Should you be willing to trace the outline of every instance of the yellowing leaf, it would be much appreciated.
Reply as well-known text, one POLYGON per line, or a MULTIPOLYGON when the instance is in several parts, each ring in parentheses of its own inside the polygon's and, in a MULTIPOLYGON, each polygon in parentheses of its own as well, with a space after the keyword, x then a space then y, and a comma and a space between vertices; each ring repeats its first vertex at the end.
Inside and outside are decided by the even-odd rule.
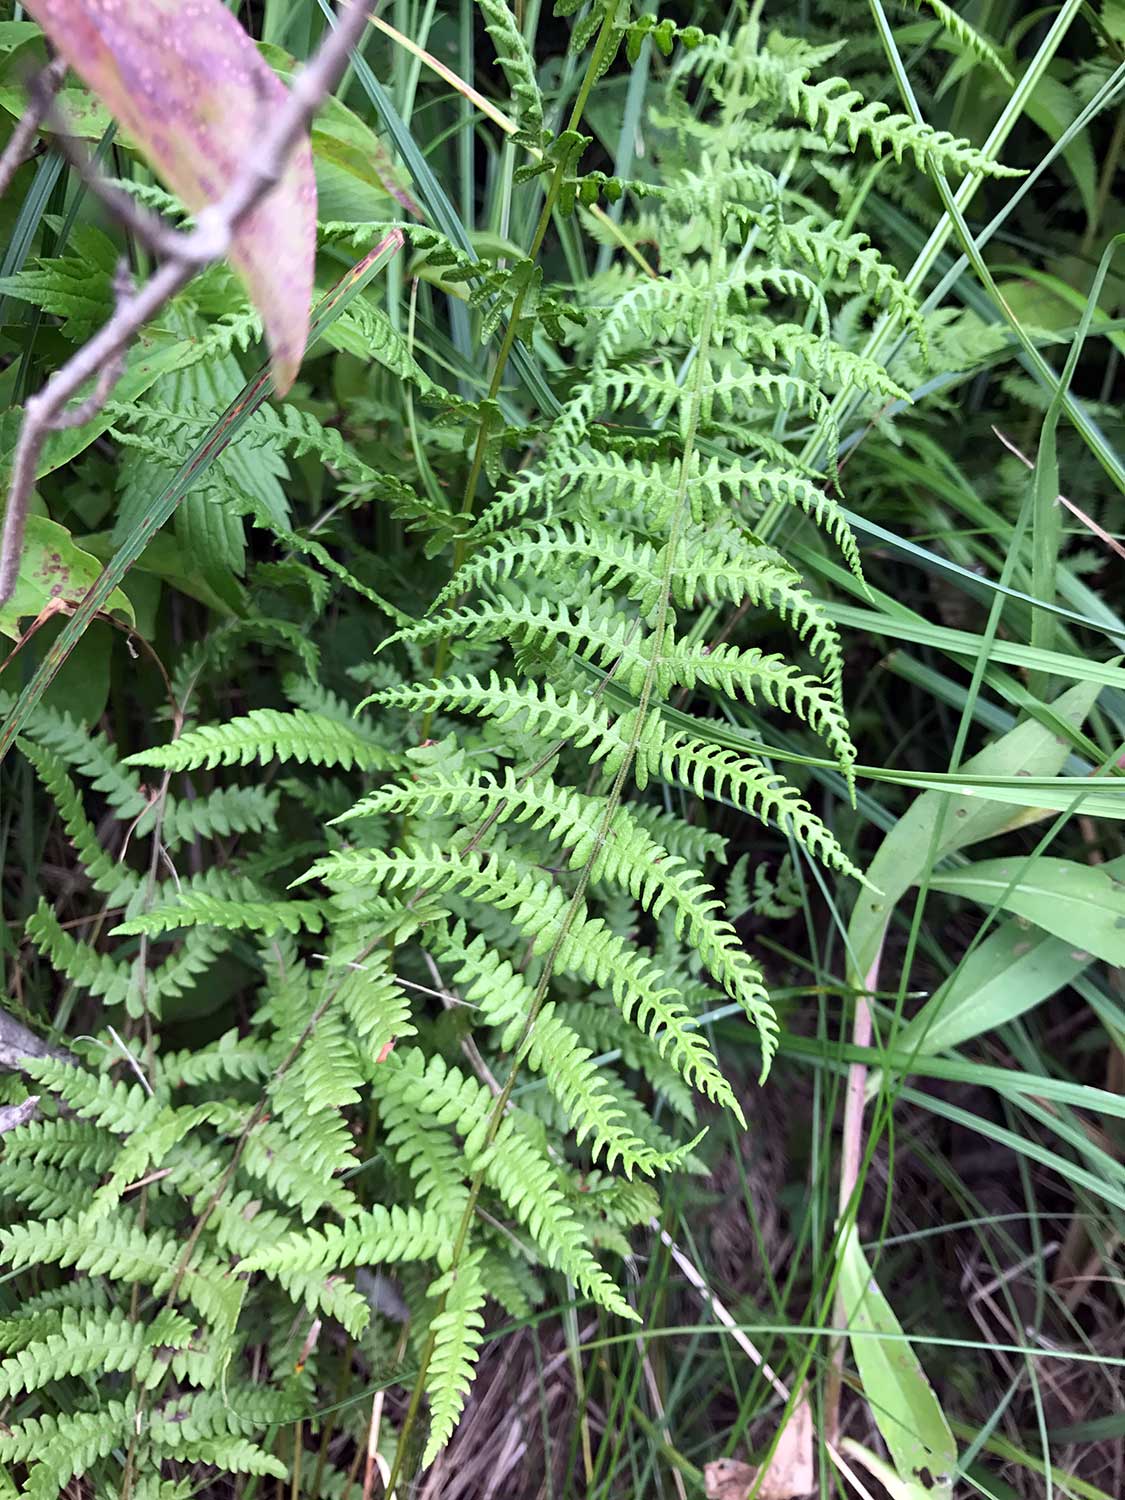
MULTIPOLYGON (((115 0, 112 5, 85 0, 28 0, 27 6, 61 54, 122 125, 167 184, 193 212, 220 198, 262 138, 263 128, 286 98, 285 89, 222 0, 115 0)), ((310 145, 305 140, 293 153, 279 183, 244 221, 230 254, 262 318, 272 355, 274 380, 280 395, 289 389, 301 362, 307 338, 315 249, 316 193, 310 145)))
MULTIPOLYGON (((21 620, 37 617, 48 606, 65 609, 75 606, 102 572, 102 566, 98 559, 79 548, 66 528, 40 515, 28 517, 24 547, 14 592, 0 610, 0 634, 18 640, 21 620)), ((109 597, 106 607, 111 611, 122 613, 132 622, 134 617, 132 606, 124 593, 118 588, 109 597)))

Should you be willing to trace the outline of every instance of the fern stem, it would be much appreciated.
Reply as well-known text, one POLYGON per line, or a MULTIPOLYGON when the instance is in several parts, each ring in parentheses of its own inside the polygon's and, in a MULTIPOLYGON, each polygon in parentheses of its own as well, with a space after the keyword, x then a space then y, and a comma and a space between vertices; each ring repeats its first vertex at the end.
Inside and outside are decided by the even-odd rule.
MULTIPOLYGON (((472 516, 491 428, 492 412, 515 341, 527 289, 526 281, 517 291, 495 362, 479 424, 473 453, 459 514, 464 520, 472 516)), ((603 20, 567 125, 568 132, 576 130, 584 114, 593 84, 601 74, 610 46, 617 44, 614 35, 618 0, 608 0, 603 20)), ((550 224, 566 172, 567 158, 563 155, 556 164, 526 258, 533 263, 537 259, 550 224)), ((448 664, 449 636, 442 635, 435 654, 434 673, 436 678, 442 677, 448 664)), ((466 559, 469 544, 462 532, 455 541, 452 568, 454 577, 466 559)), ((422 738, 427 739, 433 711, 423 717, 422 738)))
MULTIPOLYGON (((707 365, 714 315, 714 301, 708 300, 704 307, 693 373, 693 393, 685 428, 677 492, 664 551, 663 568, 649 658, 630 739, 607 798, 590 855, 586 860, 546 958, 519 1038, 513 1049, 513 1060, 505 1082, 490 1111, 481 1147, 485 1153, 493 1143, 507 1110, 535 1023, 545 1002, 559 956, 583 902, 599 850, 605 845, 638 749, 653 696, 667 629, 673 571, 687 505, 687 481, 702 405, 702 384, 707 365)), ((429 1331, 422 1351, 418 1372, 400 1434, 394 1464, 386 1488, 387 1500, 394 1500, 402 1462, 422 1402, 428 1371, 436 1346, 436 1332, 429 1331)), ((484 1177, 484 1169, 474 1172, 449 1263, 455 1268, 463 1258, 484 1177)), ((608 29, 604 21, 599 43, 608 29)), ((587 77, 593 78, 593 59, 587 77)))

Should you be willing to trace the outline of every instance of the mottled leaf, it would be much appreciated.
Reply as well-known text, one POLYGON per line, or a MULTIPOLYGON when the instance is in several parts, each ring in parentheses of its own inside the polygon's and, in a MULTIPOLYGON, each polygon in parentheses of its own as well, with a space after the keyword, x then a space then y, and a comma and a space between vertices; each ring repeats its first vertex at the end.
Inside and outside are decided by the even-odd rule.
MULTIPOLYGON (((40 515, 28 517, 24 547, 14 593, 0 610, 0 634, 18 639, 21 620, 37 617, 47 607, 67 609, 77 604, 102 571, 100 561, 79 548, 66 528, 40 515)), ((107 608, 133 620, 133 609, 126 595, 118 588, 108 599, 107 608)))
MULTIPOLYGON (((62 55, 123 126, 167 184, 193 212, 221 197, 261 138, 264 125, 286 97, 285 89, 222 0, 30 0, 27 6, 62 55)), ((275 386, 283 395, 294 379, 306 346, 315 249, 316 198, 310 146, 306 140, 293 153, 281 181, 243 223, 230 254, 261 315, 271 349, 275 386)))

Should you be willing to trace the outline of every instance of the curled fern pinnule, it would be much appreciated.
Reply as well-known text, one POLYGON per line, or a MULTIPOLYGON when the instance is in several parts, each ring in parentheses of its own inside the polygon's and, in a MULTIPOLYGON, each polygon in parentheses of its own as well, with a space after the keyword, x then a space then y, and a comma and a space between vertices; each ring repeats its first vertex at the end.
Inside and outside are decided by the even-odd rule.
POLYGON ((943 0, 897 0, 904 9, 911 9, 920 14, 924 8, 930 10, 942 29, 957 42, 972 56, 992 68, 1009 87, 1013 86, 1015 81, 1011 72, 995 46, 943 0))
MULTIPOLYGON (((759 296, 768 289, 794 301, 806 303, 816 316, 822 339, 827 340, 831 329, 831 318, 827 302, 822 290, 813 279, 795 268, 781 266, 763 267, 740 261, 729 274, 726 287, 729 293, 738 293, 740 301, 745 301, 748 293, 751 297, 759 296)), ((733 330, 737 334, 738 328, 736 323, 733 330)))
POLYGON ((755 648, 743 650, 724 642, 713 649, 677 644, 661 665, 661 688, 666 696, 674 686, 691 687, 701 684, 720 687, 730 697, 741 691, 751 702, 760 701, 802 717, 825 741, 851 784, 856 754, 848 726, 831 690, 818 680, 800 672, 780 655, 763 653, 755 648))
POLYGON ((519 130, 513 139, 536 150, 546 143, 543 103, 538 84, 536 67, 522 32, 504 0, 477 0, 488 33, 496 50, 496 58, 510 86, 515 103, 519 130))
POLYGON ((847 233, 845 225, 837 220, 821 221, 810 215, 798 221, 782 221, 774 231, 779 253, 802 259, 816 268, 822 276, 845 284, 851 277, 878 304, 897 314, 912 330, 924 358, 928 358, 928 337, 923 316, 916 300, 906 289, 893 266, 883 259, 866 234, 859 232, 847 233))
POLYGON ((860 139, 866 139, 878 156, 888 151, 899 164, 909 152, 921 172, 933 168, 960 176, 975 173, 998 177, 1023 175, 1020 169, 1005 167, 964 139, 912 119, 906 115, 893 113, 880 101, 869 103, 842 78, 834 77, 813 84, 795 80, 791 93, 792 108, 813 129, 820 132, 831 145, 841 133, 853 151, 860 139))
POLYGON ((776 771, 745 755, 706 741, 706 723, 700 720, 698 736, 678 729, 644 740, 638 750, 638 780, 642 765, 646 775, 689 786, 697 795, 721 798, 765 821, 772 821, 795 838, 824 864, 862 882, 864 877, 794 787, 776 771))
POLYGON ((730 467, 714 459, 700 480, 726 490, 743 487, 762 504, 777 500, 800 509, 823 527, 836 543, 853 574, 862 582, 863 576, 859 550, 854 533, 840 506, 822 487, 800 472, 783 470, 768 462, 758 461, 742 466, 730 467))
POLYGON ((442 1309, 429 1324, 434 1347, 425 1384, 431 1410, 431 1426, 422 1462, 424 1467, 430 1465, 451 1437, 463 1408, 483 1341, 485 1290, 482 1268, 483 1249, 461 1256, 457 1264, 438 1277, 427 1291, 442 1309))
POLYGON ((167 745, 138 752, 128 757, 125 763, 175 771, 186 771, 235 765, 264 764, 276 759, 362 770, 383 769, 393 762, 388 752, 354 729, 323 715, 299 709, 285 711, 262 708, 219 725, 205 725, 189 731, 167 745))
POLYGON ((470 642, 502 640, 519 641, 544 649, 559 645, 606 668, 615 666, 617 678, 628 685, 643 680, 648 664, 635 623, 619 611, 614 611, 608 602, 581 606, 575 614, 560 604, 545 599, 535 602, 526 598, 513 604, 506 601, 484 602, 419 621, 398 633, 394 640, 420 645, 451 637, 470 642))
POLYGON ((847 349, 832 340, 814 335, 798 325, 773 323, 766 319, 746 319, 733 330, 730 342, 732 348, 746 357, 763 356, 773 362, 807 369, 813 372, 820 383, 830 381, 840 389, 852 387, 888 402, 899 401, 909 405, 911 397, 877 361, 847 349))
MULTIPOLYGON (((548 680, 529 680, 516 683, 490 672, 487 684, 473 676, 449 677, 427 684, 403 684, 375 693, 370 701, 417 711, 436 709, 473 714, 548 738, 569 740, 579 749, 597 745, 611 730, 612 719, 603 706, 574 690, 562 697, 548 680)), ((593 749, 590 759, 600 759, 611 748, 607 743, 604 749, 593 749)))

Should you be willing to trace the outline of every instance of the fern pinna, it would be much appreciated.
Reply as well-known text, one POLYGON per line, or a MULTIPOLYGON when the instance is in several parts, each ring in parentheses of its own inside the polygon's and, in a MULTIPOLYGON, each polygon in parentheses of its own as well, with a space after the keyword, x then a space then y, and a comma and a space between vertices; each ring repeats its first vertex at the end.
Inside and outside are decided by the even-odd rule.
MULTIPOLYGON (((669 57, 650 175, 623 184, 580 169, 586 137, 552 134, 527 46, 503 0, 481 3, 513 99, 524 180, 548 177, 550 201, 620 253, 582 291, 544 292, 535 264, 479 261, 432 230, 411 230, 420 265, 447 287, 467 279, 482 333, 556 344, 554 405, 512 419, 512 401, 453 394, 415 358, 371 299, 359 301, 334 332, 335 346, 391 370, 426 410, 435 463, 461 481, 469 460, 450 435, 465 427, 492 490, 478 514, 451 504, 430 465, 391 464, 375 443, 304 410, 260 415, 243 451, 268 454, 269 484, 241 488, 237 462, 213 473, 210 505, 235 503, 286 548, 250 575, 253 610, 231 616, 185 657, 170 686, 184 725, 168 744, 127 755, 57 710, 39 709, 21 746, 81 863, 95 907, 77 927, 40 900, 25 937, 65 983, 66 1013, 87 996, 107 1020, 63 1055, 25 1060, 40 1116, 6 1134, 0 1188, 12 1212, 0 1255, 28 1292, 3 1325, 1 1462, 9 1490, 52 1497, 77 1474, 152 1497, 187 1495, 201 1469, 290 1479, 309 1493, 342 1493, 351 1453, 367 1442, 363 1407, 338 1402, 316 1466, 292 1463, 328 1392, 414 1365, 429 1403, 428 1462, 453 1433, 484 1340, 489 1301, 526 1318, 554 1271, 610 1318, 635 1316, 605 1258, 658 1212, 658 1177, 696 1164, 698 1095, 741 1118, 738 1100, 699 1022, 717 1003, 738 1006, 756 1030, 765 1074, 779 1031, 761 976, 707 874, 727 842, 688 816, 696 796, 775 828, 790 850, 862 879, 840 842, 769 759, 730 748, 713 726, 732 699, 752 710, 768 743, 770 716, 785 715, 817 737, 850 786, 855 758, 843 701, 843 656, 829 605, 808 592, 780 542, 799 523, 859 572, 859 553, 840 502, 840 414, 871 421, 908 391, 858 347, 866 321, 898 318, 924 356, 927 327, 891 266, 836 211, 843 150, 871 149, 949 171, 991 169, 975 149, 862 101, 840 78, 814 79, 833 53, 748 26, 722 38, 590 12, 601 38, 591 78, 626 40, 629 62, 649 34, 669 57), (281 452, 330 464, 341 516, 376 499, 416 538, 417 576, 445 570, 428 603, 357 541, 340 561, 340 529, 304 536, 275 505, 281 452), (288 705, 263 701, 221 721, 193 720, 194 703, 262 650, 293 658, 288 705), (394 628, 331 689, 317 680, 333 589, 370 640, 374 615, 394 628), (164 1018, 214 983, 240 996, 230 1024, 195 1047, 164 1018), (124 832, 109 850, 86 805, 92 795, 124 832), (631 207, 616 221, 585 210, 623 197, 631 207), (350 679, 368 690, 358 709, 339 692, 350 679)), ((112 436, 130 455, 124 499, 200 419, 192 389, 160 389, 112 413, 112 436)), ((338 221, 324 229, 325 248, 381 233, 384 226, 338 221)))

